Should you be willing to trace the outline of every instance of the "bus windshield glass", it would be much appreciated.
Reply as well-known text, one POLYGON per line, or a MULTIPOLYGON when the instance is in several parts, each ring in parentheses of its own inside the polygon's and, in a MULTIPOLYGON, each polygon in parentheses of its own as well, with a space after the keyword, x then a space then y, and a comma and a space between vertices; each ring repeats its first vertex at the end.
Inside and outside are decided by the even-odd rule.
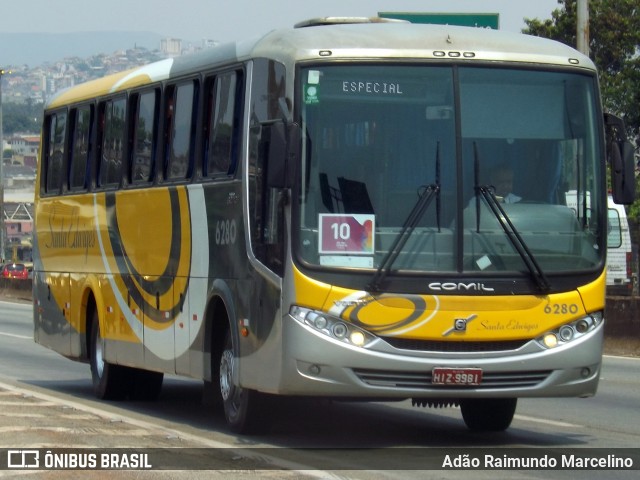
POLYGON ((592 272, 601 265, 604 251, 604 193, 599 183, 602 174, 599 114, 596 77, 578 72, 466 66, 396 66, 367 64, 301 68, 299 77, 300 120, 304 137, 297 213, 298 257, 307 265, 329 269, 348 268, 378 270, 386 268, 389 274, 418 272, 531 275, 534 269, 539 274, 592 272))

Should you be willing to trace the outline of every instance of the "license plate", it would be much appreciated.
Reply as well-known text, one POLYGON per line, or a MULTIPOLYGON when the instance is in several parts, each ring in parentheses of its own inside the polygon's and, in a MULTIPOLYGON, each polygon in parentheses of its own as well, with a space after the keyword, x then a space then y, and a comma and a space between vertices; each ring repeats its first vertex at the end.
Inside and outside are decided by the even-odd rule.
POLYGON ((478 368, 455 368, 435 367, 432 371, 432 384, 441 385, 465 386, 474 385, 479 385, 482 380, 482 370, 478 368))

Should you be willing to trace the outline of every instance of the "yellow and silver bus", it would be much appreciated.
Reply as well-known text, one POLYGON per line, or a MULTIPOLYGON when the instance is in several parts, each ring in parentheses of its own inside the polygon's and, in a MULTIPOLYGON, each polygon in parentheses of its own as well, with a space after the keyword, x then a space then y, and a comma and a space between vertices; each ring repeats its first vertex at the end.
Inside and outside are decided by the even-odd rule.
POLYGON ((374 400, 412 399, 416 406, 458 405, 469 429, 504 430, 511 424, 518 397, 585 397, 595 394, 601 367, 607 223, 606 168, 611 163, 616 198, 623 203, 632 199, 633 173, 621 120, 602 114, 595 68, 590 59, 559 43, 517 34, 452 26, 422 25, 362 18, 322 18, 266 34, 259 39, 218 46, 193 55, 169 59, 73 87, 48 102, 45 112, 35 209, 34 276, 35 340, 67 357, 89 363, 96 396, 107 399, 152 399, 160 393, 164 373, 204 380, 206 397, 223 409, 231 429, 247 433, 268 424, 268 400, 277 395, 374 400))

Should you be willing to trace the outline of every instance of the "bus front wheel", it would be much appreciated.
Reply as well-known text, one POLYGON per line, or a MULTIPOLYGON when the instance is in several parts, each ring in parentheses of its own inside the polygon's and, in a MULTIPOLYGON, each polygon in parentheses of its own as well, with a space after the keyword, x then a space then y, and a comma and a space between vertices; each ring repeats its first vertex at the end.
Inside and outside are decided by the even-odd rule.
POLYGON ((261 433, 267 429, 269 425, 268 419, 264 408, 266 400, 265 396, 256 391, 236 385, 234 379, 238 356, 233 347, 231 332, 227 331, 224 347, 220 355, 219 372, 219 379, 220 391, 225 417, 229 426, 234 432, 244 434, 261 433))
POLYGON ((509 427, 513 419, 515 413, 517 402, 517 398, 499 398, 497 399, 461 399, 460 404, 461 411, 465 423, 469 429, 477 431, 504 431, 509 427))

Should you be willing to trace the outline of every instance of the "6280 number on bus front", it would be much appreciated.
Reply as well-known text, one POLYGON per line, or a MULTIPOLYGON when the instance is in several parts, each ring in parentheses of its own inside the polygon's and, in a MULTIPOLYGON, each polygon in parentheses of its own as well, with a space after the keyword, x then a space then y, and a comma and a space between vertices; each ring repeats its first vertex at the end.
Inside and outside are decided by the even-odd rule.
POLYGON ((547 314, 556 315, 571 314, 573 315, 579 313, 579 308, 577 304, 564 304, 555 303, 551 304, 547 304, 544 308, 544 313, 547 314))

